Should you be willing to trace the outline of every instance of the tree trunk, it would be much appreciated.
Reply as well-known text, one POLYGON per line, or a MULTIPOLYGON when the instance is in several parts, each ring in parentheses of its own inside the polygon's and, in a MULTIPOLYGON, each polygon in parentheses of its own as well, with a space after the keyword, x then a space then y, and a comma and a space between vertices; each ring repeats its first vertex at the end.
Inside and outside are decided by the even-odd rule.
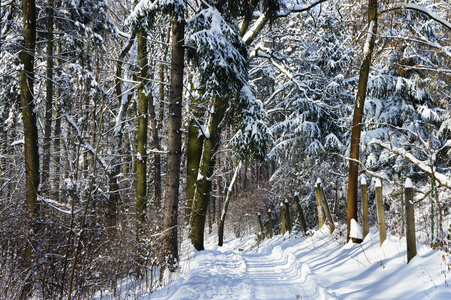
POLYGON ((125 122, 128 108, 131 98, 127 95, 123 95, 122 88, 122 61, 130 49, 135 38, 135 32, 131 37, 128 43, 122 50, 117 60, 116 71, 115 92, 120 102, 119 111, 116 119, 113 136, 113 158, 111 162, 111 169, 109 175, 109 186, 110 196, 108 200, 108 204, 106 216, 107 224, 112 230, 117 223, 117 207, 121 200, 121 196, 118 177, 121 171, 122 159, 123 130, 125 126, 125 122))
POLYGON ((53 35, 54 13, 54 4, 53 0, 49 0, 48 6, 49 5, 47 21, 48 36, 47 37, 47 53, 46 94, 45 117, 44 134, 43 153, 42 176, 42 184, 43 192, 46 193, 49 188, 50 159, 52 121, 53 92, 53 35))
POLYGON ((233 187, 236 181, 237 177, 238 174, 241 168, 241 161, 236 168, 230 184, 227 190, 226 198, 225 198, 223 210, 221 217, 218 224, 218 246, 223 246, 224 230, 225 220, 228 208, 229 203, 232 195, 233 187))
POLYGON ((145 87, 147 81, 148 69, 147 33, 144 29, 140 29, 138 33, 138 62, 140 70, 139 77, 140 84, 138 87, 138 121, 137 144, 136 176, 136 214, 138 222, 138 229, 142 229, 141 227, 145 220, 147 198, 146 197, 146 178, 147 156, 147 137, 148 115, 148 104, 147 93, 145 87))
POLYGON ((166 190, 165 195, 163 222, 163 247, 164 263, 163 268, 167 268, 172 272, 178 269, 178 232, 177 228, 178 224, 178 215, 179 193, 181 156, 181 132, 183 85, 184 57, 184 32, 185 26, 183 22, 173 22, 172 29, 172 48, 171 81, 171 95, 169 103, 168 128, 168 145, 167 168, 166 190))
MULTIPOLYGON (((216 180, 216 191, 217 195, 216 200, 216 224, 219 226, 220 221, 221 217, 221 208, 220 210, 221 204, 221 188, 220 177, 217 177, 216 180)), ((219 159, 220 159, 218 155, 217 160, 218 165, 220 163, 219 159)))
POLYGON ((149 97, 149 113, 152 135, 152 145, 153 149, 157 150, 154 155, 154 166, 155 172, 154 176, 155 200, 155 207, 158 211, 161 205, 161 199, 162 195, 161 188, 161 170, 160 168, 161 164, 160 153, 157 152, 160 150, 159 135, 155 110, 155 106, 154 99, 150 94, 149 97))
POLYGON ((190 221, 194 195, 196 187, 196 184, 202 152, 202 148, 204 140, 204 135, 200 127, 202 124, 201 120, 203 116, 203 110, 199 107, 201 103, 199 98, 192 99, 189 107, 192 117, 189 121, 188 127, 187 152, 187 171, 186 194, 186 203, 185 214, 186 224, 190 221))
MULTIPOLYGON (((39 164, 38 141, 38 135, 36 113, 36 105, 33 92, 34 84, 34 60, 36 37, 36 8, 34 0, 23 0, 23 45, 24 49, 21 54, 21 61, 23 68, 20 73, 20 91, 24 132, 25 179, 26 181, 26 213, 28 221, 35 227, 33 223, 38 216, 38 206, 37 197, 39 182, 39 164)), ((34 243, 32 240, 32 244, 26 242, 26 248, 24 258, 24 268, 30 268, 32 264, 33 248, 34 243)), ((31 284, 27 281, 22 292, 21 298, 27 298, 31 290, 31 284)))
POLYGON ((353 219, 357 220, 357 209, 358 187, 358 167, 361 131, 361 123, 362 121, 368 81, 371 63, 372 55, 376 37, 377 27, 377 0, 369 0, 368 13, 368 18, 369 26, 367 36, 364 47, 363 60, 360 69, 358 88, 355 101, 355 106, 352 127, 350 153, 347 202, 347 239, 349 242, 350 226, 351 220, 353 219))
MULTIPOLYGON (((60 193, 60 176, 61 150, 61 132, 62 134, 61 125, 61 119, 62 115, 60 106, 58 102, 56 102, 55 107, 55 113, 54 117, 55 119, 54 134, 53 143, 54 153, 53 155, 54 167, 52 187, 53 191, 52 193, 54 198, 59 200, 60 198, 59 191, 60 193)), ((55 89, 55 99, 59 99, 60 95, 60 89, 58 84, 55 89)), ((58 42, 56 45, 56 55, 58 56, 61 52, 61 44, 58 42)), ((57 56, 56 61, 56 69, 59 73, 60 61, 57 56)), ((59 0, 56 4, 59 5, 59 0)))
POLYGON ((225 111, 225 103, 228 102, 221 98, 215 97, 213 100, 213 108, 208 121, 208 128, 209 136, 205 139, 203 144, 202 153, 193 201, 193 208, 191 220, 191 229, 190 238, 195 248, 200 251, 204 249, 203 238, 204 240, 204 232, 206 213, 209 196, 211 192, 211 185, 215 162, 215 155, 219 146, 221 131, 219 127, 220 122, 223 120, 225 111))
MULTIPOLYGON (((160 63, 159 76, 159 112, 158 121, 156 118, 156 134, 153 134, 153 147, 158 150, 160 150, 160 137, 163 126, 164 113, 165 109, 164 100, 165 102, 165 90, 164 86, 165 74, 165 67, 164 63, 160 63)), ((162 167, 161 154, 157 152, 154 155, 154 159, 155 179, 154 177, 155 191, 156 206, 158 209, 161 207, 162 191, 162 180, 161 171, 162 167)), ((161 36, 161 41, 165 41, 164 39, 166 36, 166 44, 169 43, 170 32, 169 29, 165 36, 164 30, 161 36)), ((168 46, 164 44, 163 51, 164 53, 163 58, 163 62, 166 61, 168 50, 168 46)))

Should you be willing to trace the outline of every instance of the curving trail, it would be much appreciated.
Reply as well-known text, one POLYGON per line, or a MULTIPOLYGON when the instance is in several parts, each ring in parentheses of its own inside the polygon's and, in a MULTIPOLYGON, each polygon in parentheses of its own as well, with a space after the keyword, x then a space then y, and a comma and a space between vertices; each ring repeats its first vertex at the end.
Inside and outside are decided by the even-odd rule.
POLYGON ((316 282, 315 277, 307 266, 299 263, 295 255, 289 251, 283 250, 281 246, 268 247, 262 254, 255 251, 242 251, 234 245, 229 244, 225 247, 237 249, 233 250, 216 249, 198 252, 182 270, 185 275, 171 283, 171 285, 151 294, 151 299, 200 299, 204 300, 217 299, 241 299, 245 300, 252 299, 276 299, 280 300, 289 299, 314 299, 318 300, 327 299, 337 299, 316 282))
POLYGON ((257 245, 254 236, 229 241, 220 248, 212 244, 207 245, 208 250, 197 252, 186 241, 182 246, 181 272, 161 289, 149 293, 143 283, 134 284, 131 280, 118 287, 119 295, 101 296, 94 299, 134 299, 145 300, 149 299, 170 300, 227 300, 261 300, 310 299, 314 300, 337 299, 382 299, 407 299, 412 300, 435 299, 451 299, 451 287, 448 282, 451 277, 451 260, 447 253, 433 250, 429 247, 417 244, 418 255, 407 264, 405 251, 406 247, 405 238, 401 239, 389 235, 380 248, 377 228, 373 228, 362 244, 345 244, 341 228, 331 236, 327 229, 316 231, 311 237, 279 236, 257 245))

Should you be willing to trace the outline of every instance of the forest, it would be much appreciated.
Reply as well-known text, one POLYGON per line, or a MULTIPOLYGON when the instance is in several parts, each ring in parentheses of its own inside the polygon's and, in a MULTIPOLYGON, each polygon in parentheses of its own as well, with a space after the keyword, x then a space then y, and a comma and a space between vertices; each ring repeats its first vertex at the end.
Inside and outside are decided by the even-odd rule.
POLYGON ((315 187, 320 182, 332 217, 324 222, 358 244, 351 232, 352 219, 361 224, 361 181, 368 183, 369 225, 377 225, 376 189, 382 185, 386 228, 391 235, 405 236, 404 185, 411 181, 414 188, 415 228, 417 241, 450 252, 451 241, 451 3, 446 0, 129 0, 2 0, 0 8, 0 299, 91 299, 99 290, 114 290, 123 277, 146 281, 149 292, 163 284, 170 274, 179 272, 182 241, 189 241, 197 251, 205 250, 205 234, 216 233, 219 247, 227 236, 241 237, 250 232, 257 233, 258 242, 289 229, 307 235, 320 224, 315 187), (279 214, 281 203, 292 212, 279 214))

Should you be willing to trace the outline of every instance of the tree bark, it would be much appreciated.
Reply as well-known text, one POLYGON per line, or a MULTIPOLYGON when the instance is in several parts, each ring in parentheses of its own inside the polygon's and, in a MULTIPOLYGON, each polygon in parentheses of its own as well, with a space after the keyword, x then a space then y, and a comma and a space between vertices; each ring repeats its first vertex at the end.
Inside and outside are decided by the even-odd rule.
MULTIPOLYGON (((54 151, 53 158, 54 162, 53 179, 52 185, 53 190, 52 194, 55 199, 60 199, 59 191, 60 191, 59 184, 60 186, 60 176, 61 150, 61 132, 62 134, 61 125, 61 119, 62 115, 60 106, 57 101, 55 104, 55 116, 54 114, 55 121, 54 132, 53 145, 54 151)), ((57 56, 61 53, 61 44, 58 42, 56 45, 56 70, 59 74, 60 61, 57 56)), ((59 99, 60 95, 60 89, 57 85, 55 89, 55 99, 59 99)), ((57 5, 59 5, 59 1, 57 1, 57 5)))
MULTIPOLYGON (((26 181, 26 213, 28 221, 32 223, 32 227, 35 227, 33 223, 38 216, 38 205, 37 198, 39 182, 39 164, 38 141, 38 135, 36 113, 36 105, 33 92, 34 84, 34 60, 36 37, 36 8, 34 0, 23 0, 23 50, 21 54, 21 61, 23 68, 20 73, 20 91, 24 132, 25 179, 26 181)), ((32 265, 33 245, 27 242, 24 258, 24 267, 29 269, 32 265)), ((31 290, 31 283, 27 281, 22 292, 21 298, 27 298, 31 290)))
POLYGON ((42 176, 42 187, 44 192, 49 189, 50 183, 49 185, 50 161, 51 138, 52 122, 53 91, 53 35, 54 13, 54 0, 49 0, 48 6, 49 5, 47 21, 47 29, 48 33, 47 40, 47 49, 46 92, 45 118, 44 133, 43 153, 42 176))
MULTIPOLYGON (((163 126, 164 115, 165 107, 164 103, 165 99, 165 90, 164 86, 165 74, 165 67, 164 63, 160 63, 159 74, 159 114, 158 119, 156 119, 156 134, 157 135, 153 134, 153 147, 158 150, 160 150, 160 136, 163 126)), ((161 205, 162 193, 162 178, 161 173, 162 165, 161 154, 157 152, 154 155, 154 162, 155 176, 154 180, 155 188, 155 196, 157 209, 159 209, 161 205)), ((164 42, 169 43, 170 34, 171 36, 169 29, 166 36, 163 29, 163 33, 161 35, 161 41, 164 42), (165 37, 167 39, 165 42, 165 37)), ((163 49, 164 53, 163 58, 163 62, 165 62, 167 57, 168 50, 168 46, 164 45, 163 49)))
POLYGON ((138 64, 140 69, 139 78, 140 84, 138 87, 138 121, 137 144, 136 176, 136 214, 138 222, 138 234, 145 220, 146 210, 146 204, 147 200, 146 196, 147 192, 146 187, 147 152, 147 138, 148 116, 148 106, 147 93, 145 87, 147 81, 148 69, 147 33, 144 29, 140 29, 137 36, 138 50, 138 64))
POLYGON ((179 189, 180 179, 181 149, 181 132, 182 108, 183 86, 184 58, 184 34, 185 26, 183 22, 173 22, 172 29, 172 52, 171 75, 171 95, 169 103, 168 130, 168 148, 166 189, 165 196, 163 222, 163 247, 164 263, 163 268, 167 268, 172 272, 177 270, 179 266, 178 261, 178 232, 177 228, 178 224, 179 189))
POLYGON ((368 13, 368 20, 369 26, 364 47, 363 60, 360 69, 358 88, 356 96, 354 113, 352 125, 350 153, 349 170, 348 184, 347 205, 347 239, 349 242, 350 226, 351 220, 353 219, 357 220, 358 179, 358 170, 361 128, 368 81, 372 57, 377 31, 377 9, 378 5, 377 0, 369 0, 368 13))
POLYGON ((212 177, 216 160, 215 159, 215 155, 219 146, 221 130, 220 130, 219 125, 224 117, 226 100, 216 97, 213 100, 213 108, 209 118, 208 127, 209 137, 204 139, 196 186, 193 201, 193 208, 191 220, 191 229, 190 238, 195 248, 200 251, 204 249, 204 243, 203 245, 206 213, 209 196, 211 189, 212 177))
POLYGON ((196 184, 202 152, 202 148, 204 140, 204 135, 200 127, 202 124, 201 120, 203 116, 203 110, 199 108, 200 102, 201 102, 199 98, 192 99, 189 107, 192 117, 189 121, 188 127, 187 152, 187 171, 186 194, 186 200, 185 217, 187 224, 190 221, 196 184))

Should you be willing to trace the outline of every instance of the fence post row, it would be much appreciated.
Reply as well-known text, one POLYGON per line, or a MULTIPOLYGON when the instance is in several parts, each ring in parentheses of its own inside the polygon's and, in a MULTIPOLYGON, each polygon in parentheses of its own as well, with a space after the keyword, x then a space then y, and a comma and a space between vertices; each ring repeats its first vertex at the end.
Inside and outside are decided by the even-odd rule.
POLYGON ((261 215, 258 211, 257 217, 258 215, 258 221, 260 226, 261 234, 261 239, 264 240, 265 238, 265 236, 263 224, 261 217, 261 215))
POLYGON ((364 240, 367 235, 369 232, 369 226, 368 205, 368 200, 367 183, 365 177, 362 177, 361 182, 361 194, 362 214, 362 239, 364 240))
POLYGON ((330 210, 327 200, 325 196, 325 193, 320 181, 319 185, 321 200, 326 216, 327 221, 329 225, 330 231, 332 234, 335 228, 335 227, 330 210))
POLYGON ((407 228, 406 232, 407 252, 407 263, 411 262, 409 261, 417 254, 416 247, 415 226, 414 211, 413 196, 414 192, 412 182, 410 178, 406 178, 405 185, 405 200, 406 218, 407 228))
POLYGON ((269 235, 271 239, 273 236, 273 224, 271 212, 271 209, 268 209, 269 226, 269 235))
POLYGON ((321 208, 321 205, 324 209, 324 210, 330 230, 330 234, 334 231, 335 227, 329 207, 321 182, 320 178, 318 178, 316 184, 315 190, 317 202, 318 216, 320 225, 320 229, 324 223, 324 217, 323 212, 321 208))
POLYGON ((375 184, 376 204, 377 208, 378 224, 380 241, 380 245, 382 245, 386 238, 386 234, 385 219, 383 203, 382 190, 382 184, 380 179, 377 179, 375 184))
POLYGON ((298 215, 302 229, 304 231, 304 235, 306 233, 307 229, 306 221, 304 215, 300 201, 299 195, 297 193, 294 197, 294 201, 296 204, 297 215, 298 215))
POLYGON ((286 232, 286 225, 285 214, 284 205, 282 201, 280 204, 281 226, 281 232, 283 236, 286 232))
POLYGON ((288 201, 286 198, 284 202, 285 208, 285 212, 286 228, 289 232, 291 235, 292 228, 291 215, 288 201))
POLYGON ((318 217, 319 227, 320 229, 324 224, 324 217, 323 212, 321 206, 321 199, 320 186, 321 182, 319 178, 318 179, 316 183, 315 190, 317 206, 318 217))

